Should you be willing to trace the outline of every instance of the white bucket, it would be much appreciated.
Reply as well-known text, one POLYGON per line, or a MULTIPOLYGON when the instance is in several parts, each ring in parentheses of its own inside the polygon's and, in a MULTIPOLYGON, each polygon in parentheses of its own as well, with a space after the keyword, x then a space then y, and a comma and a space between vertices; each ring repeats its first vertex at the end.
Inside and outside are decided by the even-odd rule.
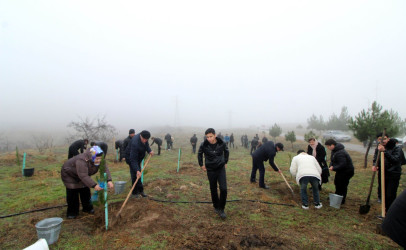
POLYGON ((329 195, 330 205, 330 206, 338 209, 340 208, 343 197, 343 196, 335 194, 330 193, 329 195))
POLYGON ((40 221, 35 225, 36 227, 38 238, 43 238, 47 241, 48 245, 50 245, 54 243, 58 240, 60 231, 61 230, 61 226, 63 219, 58 217, 54 217, 52 218, 48 218, 40 221))
POLYGON ((35 243, 31 245, 26 248, 23 249, 26 250, 49 250, 47 242, 44 238, 39 239, 36 243, 35 243))

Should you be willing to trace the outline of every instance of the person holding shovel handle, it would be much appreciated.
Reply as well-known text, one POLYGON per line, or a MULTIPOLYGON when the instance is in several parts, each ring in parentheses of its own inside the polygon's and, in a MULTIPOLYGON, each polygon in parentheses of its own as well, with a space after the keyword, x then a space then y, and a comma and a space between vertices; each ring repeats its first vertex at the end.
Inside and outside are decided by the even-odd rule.
MULTIPOLYGON (((145 151, 153 157, 154 153, 151 149, 149 145, 148 140, 150 139, 151 135, 149 131, 144 130, 136 135, 131 139, 129 151, 130 153, 130 160, 129 158, 130 166, 130 172, 133 186, 137 178, 141 178, 141 163, 145 156, 145 151)), ((142 181, 138 181, 132 193, 133 197, 138 198, 141 196, 144 197, 148 197, 144 192, 142 181)))
MULTIPOLYGON (((91 196, 90 192, 90 188, 94 188, 97 192, 103 190, 90 176, 95 174, 98 172, 100 163, 104 153, 99 146, 94 146, 86 150, 83 154, 75 156, 64 163, 61 170, 61 177, 63 182, 66 187, 66 197, 68 205, 67 212, 67 219, 73 219, 77 217, 79 213, 79 195, 83 208, 83 212, 93 214, 94 212, 93 206, 90 200, 91 196)), ((105 169, 107 176, 107 184, 109 189, 115 188, 114 186, 108 166, 106 164, 105 169)))
MULTIPOLYGON (((381 181, 381 170, 380 172, 381 161, 379 160, 381 151, 384 153, 384 170, 385 196, 385 211, 387 212, 389 208, 393 202, 396 198, 400 179, 402 170, 401 166, 404 160, 404 154, 401 148, 396 145, 396 140, 390 138, 388 134, 382 137, 382 132, 377 137, 379 144, 375 151, 374 158, 374 166, 372 167, 372 171, 378 171, 378 183, 382 182, 381 181)), ((378 197, 381 198, 381 188, 382 187, 378 186, 378 197)))

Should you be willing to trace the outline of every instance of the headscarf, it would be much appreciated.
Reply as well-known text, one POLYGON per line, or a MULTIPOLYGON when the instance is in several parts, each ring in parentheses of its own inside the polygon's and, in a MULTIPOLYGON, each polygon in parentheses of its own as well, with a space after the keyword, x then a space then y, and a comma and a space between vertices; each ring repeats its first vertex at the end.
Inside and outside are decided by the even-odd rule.
POLYGON ((90 148, 91 158, 93 162, 95 161, 96 157, 104 155, 103 154, 103 150, 98 146, 94 146, 90 148))
POLYGON ((318 142, 315 138, 315 144, 314 145, 310 145, 313 150, 312 149, 312 154, 315 158, 317 153, 316 150, 316 149, 318 145, 318 142))

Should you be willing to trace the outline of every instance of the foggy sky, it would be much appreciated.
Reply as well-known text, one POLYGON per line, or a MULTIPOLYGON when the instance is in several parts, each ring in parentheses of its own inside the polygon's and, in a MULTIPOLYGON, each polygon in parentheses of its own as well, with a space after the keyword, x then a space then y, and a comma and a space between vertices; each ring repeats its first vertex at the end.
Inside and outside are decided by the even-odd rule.
POLYGON ((406 1, 157 1, 29 1, 1 0, 0 7, 0 129, 36 127, 45 128, 66 128, 67 123, 80 117, 106 115, 108 121, 119 128, 158 126, 242 127, 252 125, 270 125, 274 123, 301 123, 306 126, 306 121, 312 114, 321 115, 326 119, 333 113, 339 114, 342 106, 347 106, 351 116, 365 109, 375 100, 385 108, 397 111, 402 118, 406 118, 405 94, 406 90, 406 1), (176 115, 176 99, 178 104, 178 115, 176 115))

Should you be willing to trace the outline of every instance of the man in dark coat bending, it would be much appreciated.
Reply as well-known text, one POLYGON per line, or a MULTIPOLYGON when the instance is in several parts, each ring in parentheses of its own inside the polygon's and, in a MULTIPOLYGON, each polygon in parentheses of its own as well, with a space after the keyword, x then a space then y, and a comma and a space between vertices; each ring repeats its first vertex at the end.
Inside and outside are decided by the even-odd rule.
POLYGON ((85 140, 78 140, 74 142, 69 146, 68 159, 69 159, 79 154, 78 150, 80 150, 80 153, 83 153, 86 148, 88 143, 88 139, 83 139, 85 140))
POLYGON ((277 143, 275 144, 271 141, 269 141, 265 143, 255 151, 252 155, 253 164, 252 169, 251 177, 250 179, 251 183, 255 183, 256 181, 256 173, 259 168, 260 177, 259 180, 259 186, 260 188, 269 189, 269 187, 265 184, 264 179, 265 171, 264 162, 268 160, 270 165, 274 170, 274 171, 281 172, 275 164, 274 161, 274 156, 275 158, 277 152, 282 151, 283 151, 283 147, 284 147, 282 143, 277 143))

